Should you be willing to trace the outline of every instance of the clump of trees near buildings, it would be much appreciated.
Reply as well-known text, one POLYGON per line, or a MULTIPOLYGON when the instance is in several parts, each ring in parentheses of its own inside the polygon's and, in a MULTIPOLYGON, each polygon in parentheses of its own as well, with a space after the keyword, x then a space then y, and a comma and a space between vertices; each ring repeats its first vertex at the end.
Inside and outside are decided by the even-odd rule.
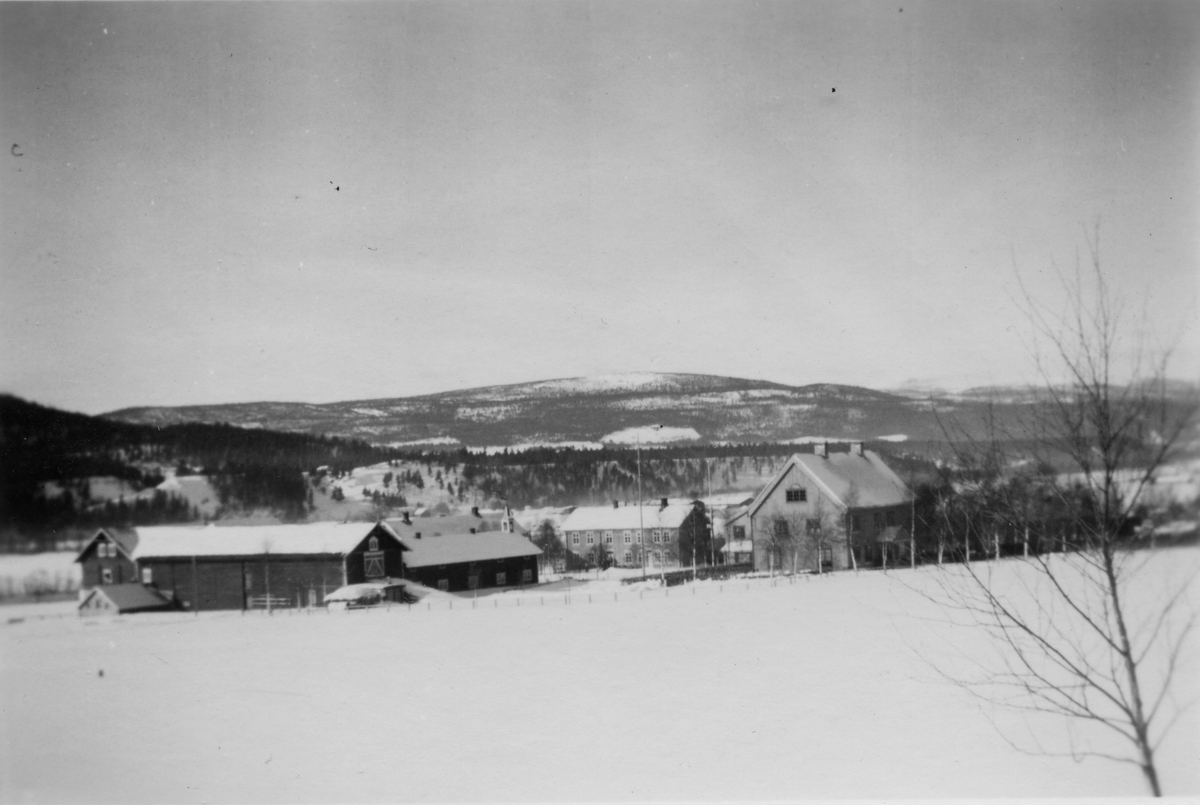
POLYGON ((956 560, 933 574, 933 598, 954 621, 983 629, 996 652, 990 659, 975 656, 934 663, 948 679, 988 702, 1099 725, 1116 739, 1116 750, 1106 743, 1072 744, 1067 755, 1103 757, 1137 765, 1153 795, 1163 793, 1154 753, 1169 734, 1179 710, 1173 696, 1181 655, 1197 621, 1197 603, 1189 598, 1194 574, 1179 571, 1140 540, 1137 526, 1146 515, 1146 493, 1157 471, 1179 454, 1197 423, 1196 392, 1182 397, 1168 389, 1169 350, 1153 352, 1137 337, 1140 330, 1105 281, 1096 238, 1089 239, 1090 265, 1063 280, 1068 303, 1064 313, 1054 312, 1028 291, 1019 299, 1039 341, 1038 364, 1042 379, 1037 401, 1017 433, 990 425, 987 438, 958 439, 955 459, 937 481, 921 488, 913 518, 936 562, 956 560), (1022 558, 1000 572, 990 561, 1004 553, 1022 558))

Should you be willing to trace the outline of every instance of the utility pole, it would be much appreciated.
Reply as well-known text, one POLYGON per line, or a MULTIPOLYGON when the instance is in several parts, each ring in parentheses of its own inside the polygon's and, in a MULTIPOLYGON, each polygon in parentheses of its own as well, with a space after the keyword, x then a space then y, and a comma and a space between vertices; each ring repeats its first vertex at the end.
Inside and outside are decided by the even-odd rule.
MULTIPOLYGON (((641 480, 640 446, 640 430, 635 430, 635 434, 637 446, 637 473, 638 495, 639 501, 638 505, 639 521, 639 544, 641 543, 644 534, 643 505, 643 500, 641 480)), ((645 550, 640 550, 640 556, 643 573, 643 582, 646 578, 646 561, 645 550)))

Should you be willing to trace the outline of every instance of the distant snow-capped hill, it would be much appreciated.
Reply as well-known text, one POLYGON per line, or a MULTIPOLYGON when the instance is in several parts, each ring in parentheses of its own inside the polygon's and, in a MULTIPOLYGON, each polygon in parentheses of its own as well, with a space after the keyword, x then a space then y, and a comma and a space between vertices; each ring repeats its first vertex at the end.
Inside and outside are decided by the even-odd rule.
POLYGON ((475 388, 414 397, 361 400, 324 404, 266 402, 219 405, 122 409, 106 415, 110 419, 163 425, 185 421, 224 422, 248 428, 264 428, 360 438, 376 444, 435 447, 614 441, 613 435, 634 433, 651 425, 662 425, 676 438, 691 436, 704 441, 738 442, 791 440, 817 434, 846 439, 871 439, 902 433, 913 439, 939 439, 941 432, 926 402, 860 387, 831 384, 792 386, 768 381, 695 374, 634 373, 475 388))

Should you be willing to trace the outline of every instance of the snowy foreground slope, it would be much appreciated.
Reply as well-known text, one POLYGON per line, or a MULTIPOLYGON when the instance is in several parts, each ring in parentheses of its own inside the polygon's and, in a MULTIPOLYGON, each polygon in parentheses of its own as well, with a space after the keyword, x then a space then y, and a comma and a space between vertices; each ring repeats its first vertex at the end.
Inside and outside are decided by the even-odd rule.
MULTIPOLYGON (((220 802, 322 802, 427 801, 1090 796, 1143 795, 1143 783, 1135 766, 1026 755, 1012 749, 990 721, 1017 739, 1032 735, 1052 749, 1067 746, 1061 721, 1029 722, 1007 711, 989 711, 939 677, 918 655, 945 656, 947 644, 972 655, 987 650, 976 631, 949 626, 913 588, 927 585, 934 570, 845 573, 791 584, 766 580, 640 591, 603 581, 574 585, 571 605, 554 588, 469 599, 430 598, 430 608, 264 616, 233 613, 152 615, 91 621, 62 617, 0 624, 0 690, 3 696, 0 801, 220 802)), ((1193 709, 1160 752, 1162 782, 1168 794, 1200 794, 1200 718, 1193 709)), ((1180 693, 1195 694, 1199 653, 1191 644, 1180 693)), ((1168 552, 1171 573, 1198 560, 1195 550, 1168 552)))

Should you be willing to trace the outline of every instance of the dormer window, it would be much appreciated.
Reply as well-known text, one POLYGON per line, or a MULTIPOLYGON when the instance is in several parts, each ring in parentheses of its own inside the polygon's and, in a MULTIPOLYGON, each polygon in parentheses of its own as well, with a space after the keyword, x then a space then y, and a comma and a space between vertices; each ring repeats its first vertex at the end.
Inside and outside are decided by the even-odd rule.
POLYGON ((790 503, 807 502, 807 492, 806 488, 800 487, 794 487, 786 490, 785 495, 786 502, 790 503))
POLYGON ((377 537, 373 536, 369 538, 369 550, 374 552, 379 550, 379 542, 377 537))

